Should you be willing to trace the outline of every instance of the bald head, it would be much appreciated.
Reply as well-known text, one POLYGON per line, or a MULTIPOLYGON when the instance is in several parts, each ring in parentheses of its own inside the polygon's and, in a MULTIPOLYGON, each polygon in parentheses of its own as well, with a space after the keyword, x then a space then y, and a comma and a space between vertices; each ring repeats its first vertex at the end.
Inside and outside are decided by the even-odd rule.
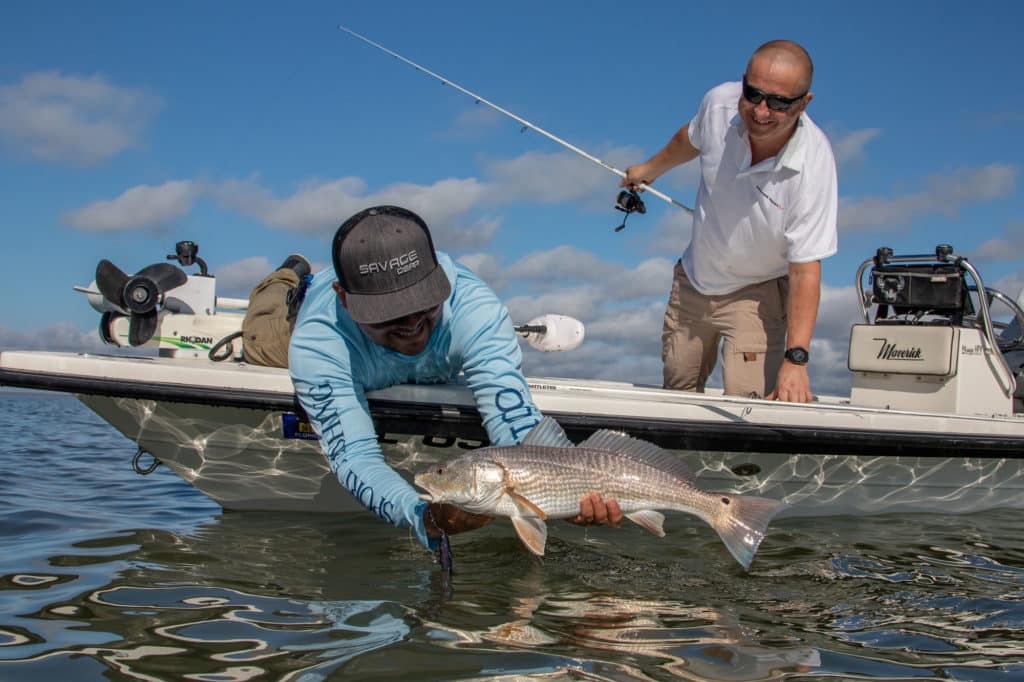
POLYGON ((748 73, 755 60, 764 60, 786 65, 797 68, 804 77, 800 89, 802 93, 810 90, 813 74, 813 63, 807 51, 801 46, 795 42, 787 40, 774 40, 761 45, 753 54, 747 67, 748 73))

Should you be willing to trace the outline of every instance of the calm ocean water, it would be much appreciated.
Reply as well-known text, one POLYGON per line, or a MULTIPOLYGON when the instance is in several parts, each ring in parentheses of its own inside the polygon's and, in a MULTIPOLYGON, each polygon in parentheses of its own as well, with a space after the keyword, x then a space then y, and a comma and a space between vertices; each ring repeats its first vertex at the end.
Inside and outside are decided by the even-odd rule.
POLYGON ((450 586, 442 585, 435 560, 400 532, 363 513, 332 515, 225 512, 163 467, 143 478, 130 469, 134 446, 71 397, 0 392, 0 680, 188 680, 455 679, 705 680, 819 679, 898 680, 1024 680, 1024 520, 1018 511, 998 511, 966 516, 927 515, 776 520, 749 573, 740 571, 708 527, 686 515, 670 514, 660 540, 629 524, 618 530, 553 524, 548 556, 542 562, 525 553, 505 520, 453 540, 456 572, 450 586))

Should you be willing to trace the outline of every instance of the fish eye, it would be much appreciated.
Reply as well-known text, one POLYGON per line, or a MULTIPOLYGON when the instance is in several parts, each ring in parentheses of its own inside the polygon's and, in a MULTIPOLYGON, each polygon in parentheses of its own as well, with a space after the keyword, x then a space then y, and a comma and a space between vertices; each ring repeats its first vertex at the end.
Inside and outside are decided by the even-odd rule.
POLYGON ((436 470, 436 474, 441 475, 443 475, 445 471, 444 467, 439 466, 436 470))

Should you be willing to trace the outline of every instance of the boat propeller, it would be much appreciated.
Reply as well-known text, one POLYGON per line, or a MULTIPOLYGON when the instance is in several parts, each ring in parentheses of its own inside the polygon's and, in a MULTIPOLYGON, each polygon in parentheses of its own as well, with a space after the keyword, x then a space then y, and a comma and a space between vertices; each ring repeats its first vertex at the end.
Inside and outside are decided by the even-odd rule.
MULTIPOLYGON (((103 297, 129 315, 129 345, 134 346, 145 344, 154 334, 158 326, 158 315, 157 306, 162 300, 165 293, 186 283, 189 279, 183 270, 168 263, 158 263, 147 266, 130 277, 107 259, 99 261, 96 271, 96 285, 103 297)), ((103 314, 106 318, 117 313, 108 311, 103 314)))

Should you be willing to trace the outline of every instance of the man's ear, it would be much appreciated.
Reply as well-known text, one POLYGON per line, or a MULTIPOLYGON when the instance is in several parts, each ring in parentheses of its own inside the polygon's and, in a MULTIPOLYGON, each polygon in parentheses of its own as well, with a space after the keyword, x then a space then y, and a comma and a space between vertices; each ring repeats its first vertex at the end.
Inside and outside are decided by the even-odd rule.
POLYGON ((337 295, 343 306, 347 309, 347 293, 341 286, 339 282, 335 281, 332 285, 337 295))

